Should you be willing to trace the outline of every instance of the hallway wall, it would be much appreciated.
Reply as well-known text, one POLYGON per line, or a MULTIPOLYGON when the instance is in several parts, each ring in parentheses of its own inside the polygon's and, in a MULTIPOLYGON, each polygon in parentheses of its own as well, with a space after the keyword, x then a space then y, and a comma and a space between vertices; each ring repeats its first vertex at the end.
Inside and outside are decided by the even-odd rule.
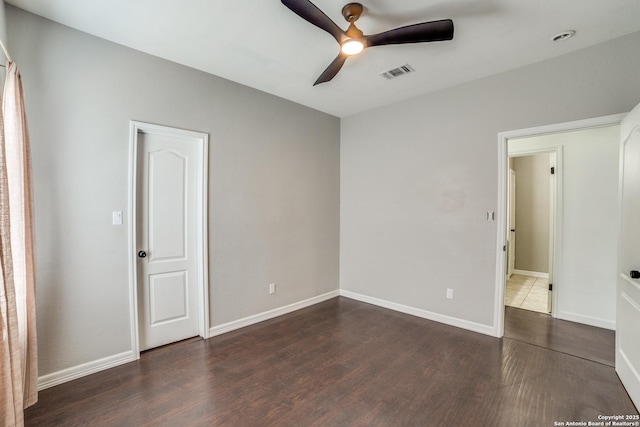
POLYGON ((516 227, 515 269, 533 272, 549 273, 549 228, 550 206, 550 177, 549 154, 538 154, 526 156, 515 157, 513 163, 516 174, 516 227))

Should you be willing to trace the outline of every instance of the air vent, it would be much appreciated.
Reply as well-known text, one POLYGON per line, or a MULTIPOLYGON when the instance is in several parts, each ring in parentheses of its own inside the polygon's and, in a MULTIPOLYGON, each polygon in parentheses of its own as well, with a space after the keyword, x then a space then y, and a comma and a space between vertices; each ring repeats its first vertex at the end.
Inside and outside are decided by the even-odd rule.
POLYGON ((405 64, 403 65, 398 67, 379 74, 383 77, 389 80, 394 79, 398 77, 415 71, 409 64, 405 64))

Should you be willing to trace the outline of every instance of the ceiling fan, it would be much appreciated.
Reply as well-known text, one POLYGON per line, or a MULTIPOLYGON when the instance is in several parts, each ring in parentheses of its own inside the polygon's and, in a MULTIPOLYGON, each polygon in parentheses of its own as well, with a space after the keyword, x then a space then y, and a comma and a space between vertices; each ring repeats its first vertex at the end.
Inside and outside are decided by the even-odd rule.
POLYGON ((452 20, 448 19, 420 23, 402 27, 371 35, 366 35, 354 25, 365 8, 359 3, 349 3, 343 7, 342 14, 349 24, 346 32, 339 27, 315 5, 308 0, 280 0, 284 5, 306 21, 326 31, 334 37, 341 47, 340 53, 315 82, 314 86, 321 83, 327 82, 334 78, 340 70, 349 56, 357 54, 369 47, 394 44, 401 44, 453 40, 454 27, 452 20))

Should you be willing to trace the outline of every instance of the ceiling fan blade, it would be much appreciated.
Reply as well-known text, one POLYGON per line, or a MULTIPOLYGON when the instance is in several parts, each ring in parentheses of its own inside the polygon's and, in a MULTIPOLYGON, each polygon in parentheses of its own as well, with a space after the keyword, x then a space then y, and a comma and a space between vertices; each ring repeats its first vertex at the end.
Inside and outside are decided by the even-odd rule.
POLYGON ((396 44, 442 41, 453 39, 454 29, 453 21, 449 19, 432 21, 401 27, 381 33, 366 36, 366 43, 367 47, 396 44))
POLYGON ((308 0, 280 0, 284 5, 299 16, 314 25, 328 32, 341 44, 347 37, 343 30, 339 27, 317 7, 308 0))
POLYGON ((314 84, 314 86, 323 83, 327 82, 333 79, 341 69, 348 57, 348 55, 345 55, 341 52, 327 68, 318 78, 314 84))

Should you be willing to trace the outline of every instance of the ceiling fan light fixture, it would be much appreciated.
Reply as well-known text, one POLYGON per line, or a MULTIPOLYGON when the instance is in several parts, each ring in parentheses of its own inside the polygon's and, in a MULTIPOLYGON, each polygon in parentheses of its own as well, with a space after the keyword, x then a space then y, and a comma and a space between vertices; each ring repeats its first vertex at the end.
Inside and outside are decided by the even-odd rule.
POLYGON ((364 45, 361 41, 354 39, 350 39, 348 40, 342 44, 341 49, 342 52, 347 55, 354 55, 360 53, 364 49, 364 45))

